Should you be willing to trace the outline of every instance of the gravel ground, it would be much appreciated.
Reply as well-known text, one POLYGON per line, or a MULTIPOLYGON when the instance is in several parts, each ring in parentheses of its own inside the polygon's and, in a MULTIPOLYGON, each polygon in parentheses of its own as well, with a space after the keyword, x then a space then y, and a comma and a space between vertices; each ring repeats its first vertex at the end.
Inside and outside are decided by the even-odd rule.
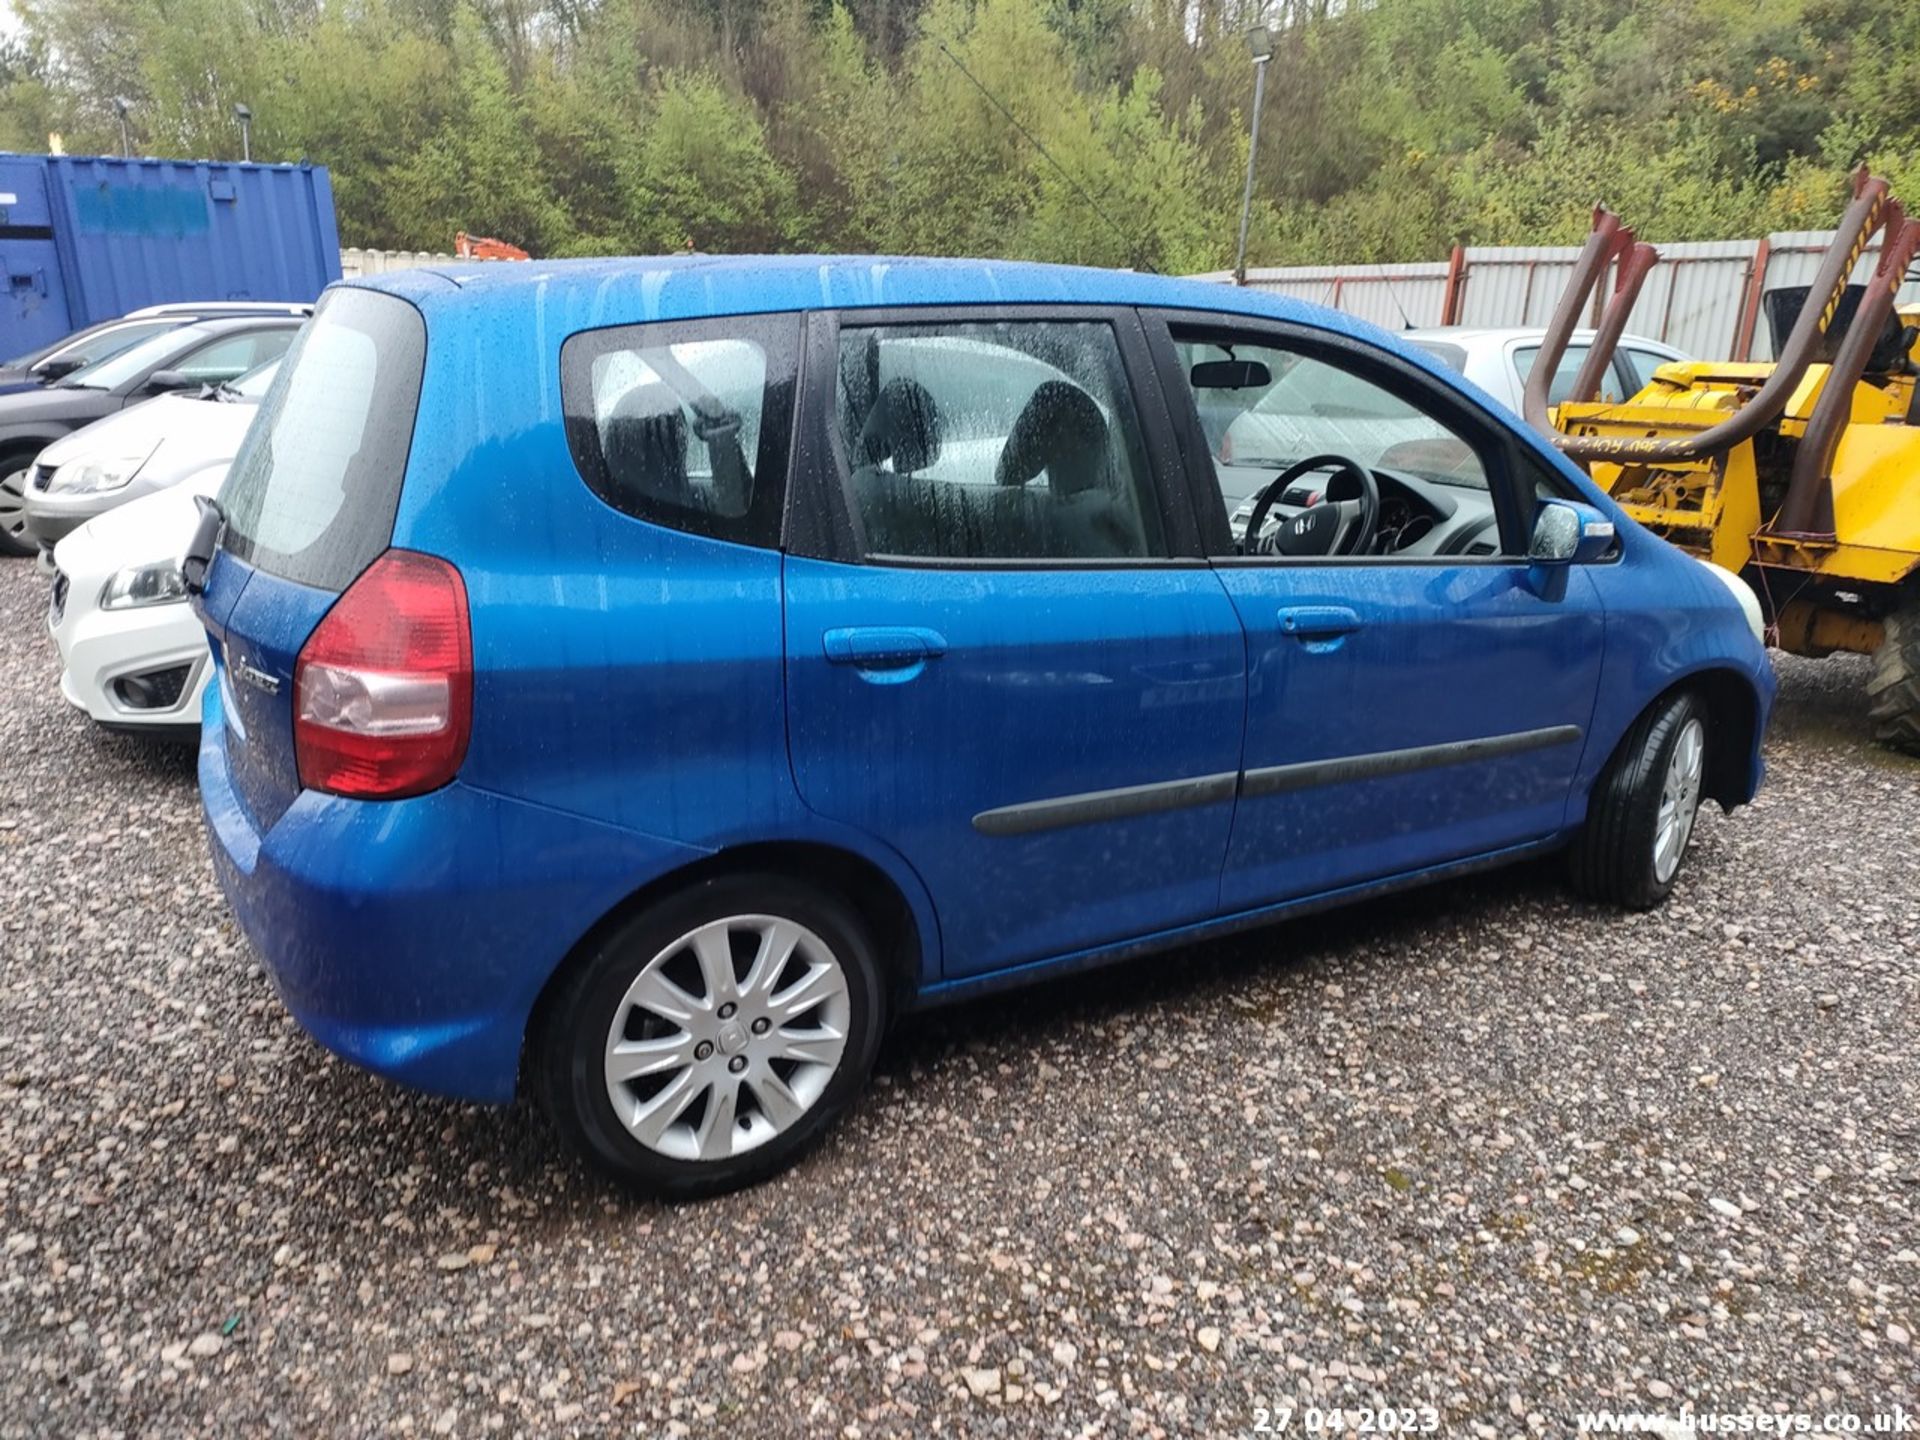
POLYGON ((407 1094, 331 1060, 289 1022, 225 913, 205 859, 190 764, 182 756, 97 734, 58 699, 39 577, 15 562, 0 571, 0 1434, 1238 1434, 1267 1406, 1433 1406, 1446 1434, 1565 1433, 1579 1409, 1884 1411, 1920 1389, 1920 769, 1864 743, 1859 663, 1786 661, 1769 788, 1751 811, 1704 818, 1681 889, 1661 913, 1629 918, 1572 903, 1547 864, 1143 961, 1102 978, 925 1018, 890 1040, 869 1099, 797 1173, 750 1193, 676 1210, 633 1205, 557 1155, 554 1136, 528 1106, 484 1110, 407 1094))

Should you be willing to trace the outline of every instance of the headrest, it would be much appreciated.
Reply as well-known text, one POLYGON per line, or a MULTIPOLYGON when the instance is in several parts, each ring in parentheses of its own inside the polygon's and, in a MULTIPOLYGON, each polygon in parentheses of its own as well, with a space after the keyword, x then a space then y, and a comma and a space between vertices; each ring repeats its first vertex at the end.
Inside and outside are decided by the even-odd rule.
POLYGON ((634 387, 619 398, 607 422, 604 445, 607 464, 617 477, 631 481, 645 476, 648 490, 661 493, 656 476, 684 478, 687 447, 687 427, 678 397, 667 385, 657 382, 634 387))
POLYGON ((995 470, 1000 485, 1022 486, 1044 471, 1055 495, 1070 496, 1100 485, 1106 457, 1107 424, 1096 402, 1084 390, 1066 381, 1050 380, 1038 386, 1014 424, 995 470))
POLYGON ((878 465, 891 457, 895 473, 919 473, 936 462, 941 450, 940 417, 934 399, 924 386, 908 378, 895 378, 882 387, 862 427, 854 462, 878 465))

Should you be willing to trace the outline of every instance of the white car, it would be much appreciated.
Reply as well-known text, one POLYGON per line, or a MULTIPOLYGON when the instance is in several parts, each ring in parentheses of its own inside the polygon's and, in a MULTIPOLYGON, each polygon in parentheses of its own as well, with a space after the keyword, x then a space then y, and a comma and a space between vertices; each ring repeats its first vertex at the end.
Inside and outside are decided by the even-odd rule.
POLYGON ((179 565, 199 522, 198 497, 215 491, 224 476, 224 465, 170 489, 139 499, 89 521, 58 543, 48 625, 64 665, 59 685, 66 699, 108 730, 190 741, 198 736, 202 692, 212 669, 205 631, 191 610, 179 565))
POLYGON ((195 480, 207 474, 222 474, 236 453, 281 363, 276 357, 230 383, 159 396, 102 418, 44 447, 29 470, 23 499, 27 526, 44 560, 57 542, 90 519, 146 495, 195 480))
MULTIPOLYGON (((1545 333, 1542 327, 1471 328, 1441 327, 1404 331, 1398 337, 1425 350, 1518 413, 1522 405, 1522 392, 1545 333)), ((1647 385, 1659 365, 1692 358, 1665 343, 1629 334, 1622 337, 1614 356, 1610 376, 1603 382, 1598 398, 1604 402, 1629 398, 1647 385)), ((1593 330, 1575 331, 1549 389, 1550 406, 1565 400, 1589 351, 1593 330)))

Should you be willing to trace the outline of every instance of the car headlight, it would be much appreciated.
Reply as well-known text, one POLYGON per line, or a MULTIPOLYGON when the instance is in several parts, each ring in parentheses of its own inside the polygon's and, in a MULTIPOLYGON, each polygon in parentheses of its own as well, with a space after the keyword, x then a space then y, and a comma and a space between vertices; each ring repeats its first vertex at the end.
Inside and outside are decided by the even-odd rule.
POLYGON ((55 469, 47 487, 50 492, 74 495, 101 493, 122 488, 130 482, 153 454, 156 445, 143 452, 114 458, 72 461, 55 469))
POLYGON ((102 609, 112 610, 149 606, 185 600, 187 593, 179 564, 173 560, 124 568, 110 578, 102 591, 100 603, 102 609))

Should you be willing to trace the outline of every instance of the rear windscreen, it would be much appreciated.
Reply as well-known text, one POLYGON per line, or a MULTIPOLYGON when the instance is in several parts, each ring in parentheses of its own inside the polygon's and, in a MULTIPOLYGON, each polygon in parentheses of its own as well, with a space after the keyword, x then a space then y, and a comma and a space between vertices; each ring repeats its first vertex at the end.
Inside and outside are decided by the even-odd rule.
POLYGON ((286 579, 341 591, 389 545, 419 399, 425 348, 425 323, 411 304, 390 295, 353 287, 329 291, 286 355, 217 497, 226 516, 224 547, 236 557, 286 579))
POLYGON ((1457 372, 1465 374, 1468 358, 1467 352, 1461 345, 1440 341, 1415 340, 1410 343, 1457 372))

